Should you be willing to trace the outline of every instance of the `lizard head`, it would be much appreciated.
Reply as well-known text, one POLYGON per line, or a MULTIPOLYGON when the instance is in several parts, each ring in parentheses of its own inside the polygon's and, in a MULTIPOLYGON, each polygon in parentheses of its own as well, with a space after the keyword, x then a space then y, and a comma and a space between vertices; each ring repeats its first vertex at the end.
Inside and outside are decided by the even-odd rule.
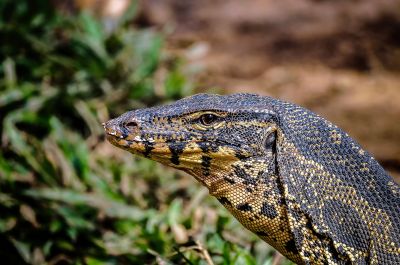
POLYGON ((340 129, 317 115, 299 106, 270 98, 249 94, 237 94, 226 96, 199 94, 165 106, 130 111, 104 124, 107 138, 112 144, 136 154, 188 172, 207 187, 212 194, 246 227, 258 235, 296 263, 309 263, 310 252, 319 257, 325 246, 332 250, 336 243, 341 247, 329 253, 331 257, 340 253, 340 257, 370 257, 371 238, 375 240, 380 248, 389 251, 386 260, 398 260, 392 258, 398 244, 398 187, 373 158, 340 129), (302 257, 301 249, 307 250, 308 256, 302 257), (320 230, 325 236, 319 241, 320 230), (303 245, 298 244, 298 238, 302 239, 303 245), (354 228, 356 232, 349 231, 348 227, 354 228))
POLYGON ((256 108, 257 104, 262 98, 256 95, 248 94, 237 94, 226 96, 199 94, 178 101, 170 105, 136 110, 128 112, 103 124, 106 132, 107 139, 113 144, 134 154, 140 155, 173 167, 186 171, 205 184, 207 178, 211 175, 220 174, 226 174, 232 171, 232 165, 239 163, 244 164, 251 159, 253 169, 255 160, 259 160, 260 164, 273 166, 276 141, 276 124, 274 120, 274 114, 272 110, 261 109, 256 108))

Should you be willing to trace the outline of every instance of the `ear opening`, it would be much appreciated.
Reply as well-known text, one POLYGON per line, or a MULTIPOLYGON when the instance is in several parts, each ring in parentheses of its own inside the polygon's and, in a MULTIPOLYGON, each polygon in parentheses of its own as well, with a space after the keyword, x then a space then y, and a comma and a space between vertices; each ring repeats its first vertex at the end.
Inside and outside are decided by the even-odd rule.
POLYGON ((264 146, 267 150, 272 149, 272 152, 275 153, 276 153, 276 146, 277 134, 276 130, 272 130, 266 137, 264 141, 264 146))

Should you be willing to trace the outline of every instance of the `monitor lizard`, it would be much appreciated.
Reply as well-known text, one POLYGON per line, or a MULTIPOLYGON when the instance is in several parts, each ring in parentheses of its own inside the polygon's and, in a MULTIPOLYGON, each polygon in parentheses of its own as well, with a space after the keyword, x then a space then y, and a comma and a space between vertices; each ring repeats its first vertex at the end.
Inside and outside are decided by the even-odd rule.
POLYGON ((216 197, 243 225, 295 263, 302 264, 400 264, 400 188, 371 155, 365 151, 347 134, 329 121, 302 107, 272 98, 251 94, 236 94, 224 96, 207 94, 198 94, 175 102, 169 105, 130 111, 103 124, 109 141, 115 145, 130 152, 187 172, 208 188, 211 195, 216 197))

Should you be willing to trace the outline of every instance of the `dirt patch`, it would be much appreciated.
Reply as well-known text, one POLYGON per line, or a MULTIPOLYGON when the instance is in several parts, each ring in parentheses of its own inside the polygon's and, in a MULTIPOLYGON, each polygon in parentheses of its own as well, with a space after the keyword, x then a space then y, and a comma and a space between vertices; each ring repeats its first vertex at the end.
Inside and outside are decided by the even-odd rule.
POLYGON ((263 66, 273 66, 278 63, 319 63, 335 68, 349 68, 359 70, 369 70, 378 67, 384 67, 388 69, 400 69, 400 34, 400 2, 396 0, 337 1, 321 0, 284 0, 280 1, 268 0, 256 0, 245 3, 239 0, 221 1, 209 0, 187 1, 171 0, 163 1, 152 0, 143 2, 143 12, 142 21, 149 24, 165 25, 169 23, 174 25, 176 30, 171 39, 177 41, 192 41, 197 38, 207 41, 212 46, 212 53, 218 53, 229 54, 233 58, 237 56, 245 56, 246 60, 257 58, 264 60, 263 66))

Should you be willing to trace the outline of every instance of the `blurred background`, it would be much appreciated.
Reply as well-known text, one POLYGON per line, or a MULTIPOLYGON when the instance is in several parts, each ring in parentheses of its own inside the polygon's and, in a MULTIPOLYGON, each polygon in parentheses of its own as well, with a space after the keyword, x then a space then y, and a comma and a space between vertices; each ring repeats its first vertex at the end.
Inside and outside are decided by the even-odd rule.
POLYGON ((139 159, 105 142, 101 123, 130 109, 162 104, 199 92, 221 93, 252 92, 272 96, 302 105, 333 121, 361 143, 399 181, 400 173, 400 0, 361 0, 344 1, 322 0, 241 1, 115 0, 1 0, 0 5, 0 129, 1 140, 0 161, 0 255, 4 264, 290 264, 270 247, 245 230, 192 177, 144 159, 139 159))

